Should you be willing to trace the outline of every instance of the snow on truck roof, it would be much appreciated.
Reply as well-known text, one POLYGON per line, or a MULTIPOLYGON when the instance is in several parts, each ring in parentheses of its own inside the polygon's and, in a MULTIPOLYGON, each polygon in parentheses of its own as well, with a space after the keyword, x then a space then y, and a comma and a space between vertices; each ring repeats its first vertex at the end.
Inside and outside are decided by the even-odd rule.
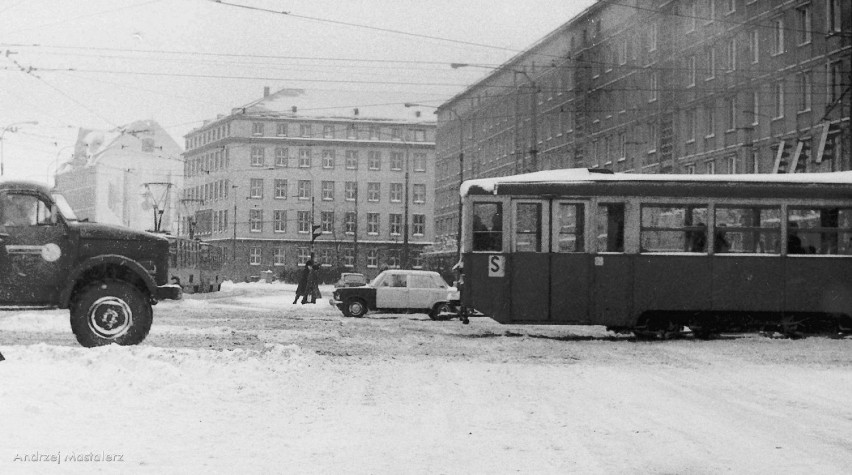
POLYGON ((461 196, 467 196, 472 188, 476 187, 487 193, 497 194, 499 186, 505 184, 556 184, 618 182, 638 182, 659 183, 672 182, 695 183, 789 183, 812 184, 843 184, 852 185, 852 171, 823 173, 763 174, 721 174, 717 175, 689 174, 647 174, 598 172, 583 168, 542 171, 518 175, 468 180, 463 183, 460 189, 461 196))

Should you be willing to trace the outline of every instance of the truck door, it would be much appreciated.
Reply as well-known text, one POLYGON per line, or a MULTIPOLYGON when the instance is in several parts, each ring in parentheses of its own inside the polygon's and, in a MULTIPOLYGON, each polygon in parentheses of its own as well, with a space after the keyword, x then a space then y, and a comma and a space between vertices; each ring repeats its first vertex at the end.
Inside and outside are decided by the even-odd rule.
POLYGON ((0 239, 3 245, 0 254, 0 304, 27 305, 51 304, 56 301, 62 283, 68 272, 70 249, 66 227, 59 217, 51 203, 38 195, 20 191, 7 191, 0 194, 0 239))

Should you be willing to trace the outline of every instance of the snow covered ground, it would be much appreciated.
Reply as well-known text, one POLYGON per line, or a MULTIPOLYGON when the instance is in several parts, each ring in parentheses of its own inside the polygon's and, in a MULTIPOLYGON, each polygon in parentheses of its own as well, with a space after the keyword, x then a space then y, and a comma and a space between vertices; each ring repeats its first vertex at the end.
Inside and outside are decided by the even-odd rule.
POLYGON ((362 319, 347 319, 325 301, 312 305, 292 305, 293 286, 257 283, 229 285, 216 294, 187 295, 184 301, 159 303, 150 337, 139 347, 78 348, 63 311, 0 313, 0 406, 0 473, 786 473, 849 473, 852 462, 852 339, 775 340, 752 335, 733 335, 713 341, 682 340, 647 343, 609 334, 600 327, 501 326, 486 318, 474 318, 467 327, 456 321, 436 322, 423 315, 371 314, 362 319))

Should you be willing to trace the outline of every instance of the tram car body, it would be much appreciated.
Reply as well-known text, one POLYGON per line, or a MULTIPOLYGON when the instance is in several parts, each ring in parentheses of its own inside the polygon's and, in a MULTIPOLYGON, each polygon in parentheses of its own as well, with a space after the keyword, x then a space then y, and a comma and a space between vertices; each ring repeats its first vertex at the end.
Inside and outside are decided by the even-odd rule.
POLYGON ((699 337, 726 331, 764 329, 796 334, 806 329, 850 332, 852 320, 852 172, 770 175, 659 175, 604 173, 586 169, 565 169, 505 177, 465 181, 461 189, 463 201, 463 265, 462 306, 482 312, 500 323, 604 325, 615 331, 630 331, 642 336, 661 335, 688 327, 699 337))
POLYGON ((170 261, 169 276, 172 283, 180 285, 185 293, 197 293, 214 292, 220 290, 222 282, 226 280, 222 273, 223 253, 221 248, 210 243, 195 239, 191 239, 169 235, 165 237, 169 240, 169 257, 170 261))

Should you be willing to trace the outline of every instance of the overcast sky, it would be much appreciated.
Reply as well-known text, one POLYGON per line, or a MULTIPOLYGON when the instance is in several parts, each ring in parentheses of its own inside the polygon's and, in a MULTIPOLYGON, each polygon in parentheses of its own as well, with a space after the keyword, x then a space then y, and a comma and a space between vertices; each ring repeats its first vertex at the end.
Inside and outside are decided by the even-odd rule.
POLYGON ((182 146, 184 134, 208 120, 261 97, 265 85, 274 91, 283 88, 304 89, 305 95, 292 100, 302 113, 340 115, 359 107, 362 116, 412 117, 413 111, 402 106, 405 101, 439 105, 488 72, 485 68, 450 69, 449 64, 455 62, 497 66, 590 6, 595 0, 221 0, 0 0, 0 130, 17 122, 38 121, 37 125, 25 124, 3 136, 5 177, 44 180, 59 162, 69 159, 78 128, 112 129, 140 119, 154 119, 182 146))

